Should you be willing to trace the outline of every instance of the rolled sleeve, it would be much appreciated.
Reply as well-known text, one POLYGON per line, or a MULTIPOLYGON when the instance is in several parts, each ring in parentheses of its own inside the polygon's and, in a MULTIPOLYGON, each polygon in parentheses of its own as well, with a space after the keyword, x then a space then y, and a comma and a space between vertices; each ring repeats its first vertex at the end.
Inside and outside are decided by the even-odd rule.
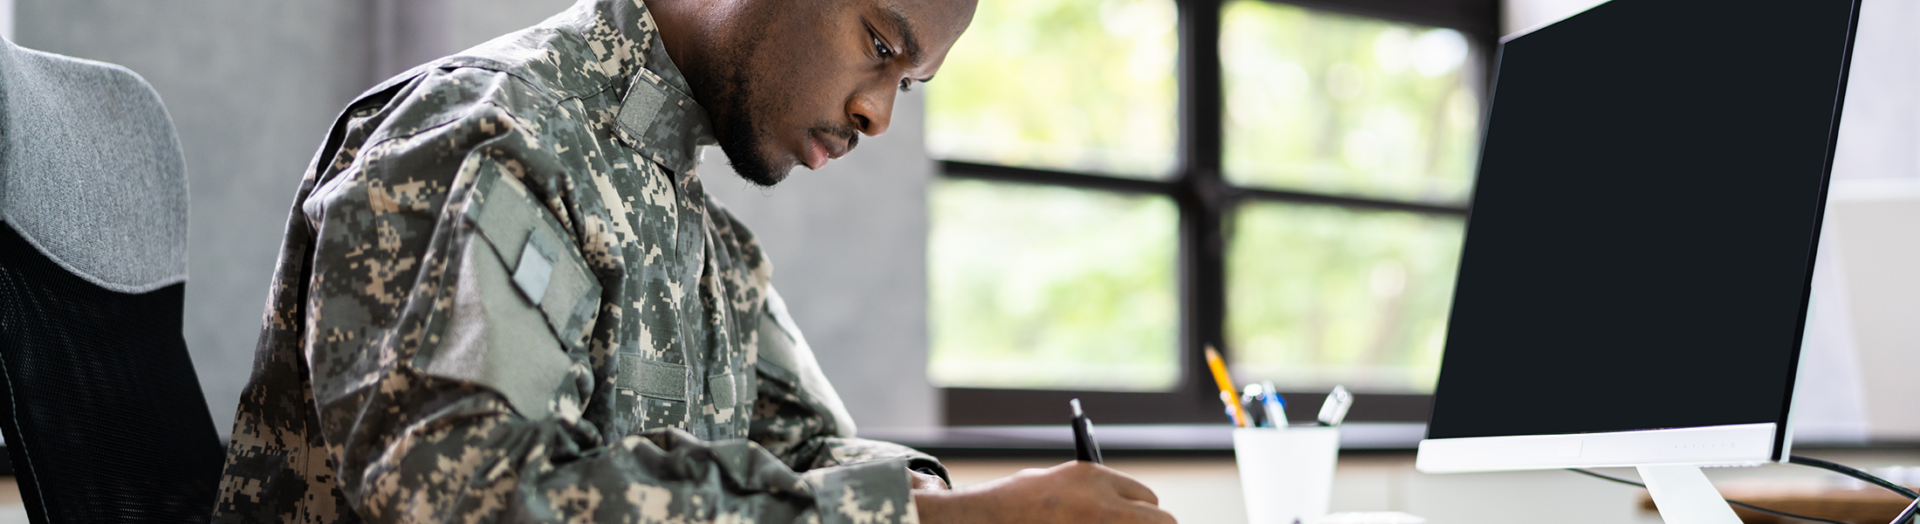
POLYGON ((895 457, 879 460, 810 470, 802 476, 815 493, 817 510, 822 524, 875 524, 918 523, 917 509, 914 505, 910 482, 906 473, 909 461, 908 457, 895 457))

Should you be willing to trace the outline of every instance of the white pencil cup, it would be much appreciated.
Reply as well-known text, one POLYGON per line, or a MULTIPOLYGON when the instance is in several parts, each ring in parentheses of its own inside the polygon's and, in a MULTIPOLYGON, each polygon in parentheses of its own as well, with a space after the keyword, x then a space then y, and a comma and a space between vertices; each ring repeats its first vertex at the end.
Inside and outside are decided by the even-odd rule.
POLYGON ((1256 428, 1236 428, 1233 432, 1233 442, 1250 524, 1294 524, 1327 514, 1339 443, 1338 429, 1333 427, 1295 427, 1286 429, 1256 428))

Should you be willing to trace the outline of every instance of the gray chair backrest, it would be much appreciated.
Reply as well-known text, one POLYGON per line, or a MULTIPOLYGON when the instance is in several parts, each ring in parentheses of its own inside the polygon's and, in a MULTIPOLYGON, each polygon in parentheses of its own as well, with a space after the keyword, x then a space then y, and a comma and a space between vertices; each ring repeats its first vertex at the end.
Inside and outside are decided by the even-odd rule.
POLYGON ((186 257, 187 190, 181 152, 169 117, 153 89, 134 73, 116 66, 26 50, 0 39, 0 223, 0 357, 0 432, 31 521, 37 524, 96 522, 206 522, 210 516, 224 455, 182 336, 186 257))
POLYGON ((187 181, 181 150, 170 118, 155 91, 141 77, 123 67, 24 49, 0 38, 0 218, 67 270, 105 289, 138 294, 187 279, 187 181))

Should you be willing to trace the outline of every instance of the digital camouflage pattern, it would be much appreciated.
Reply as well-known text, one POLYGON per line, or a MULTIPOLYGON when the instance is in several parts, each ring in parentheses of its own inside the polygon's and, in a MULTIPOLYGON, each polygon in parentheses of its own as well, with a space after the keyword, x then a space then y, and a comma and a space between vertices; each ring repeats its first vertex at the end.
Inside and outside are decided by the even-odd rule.
POLYGON ((704 110, 692 101, 641 0, 585 0, 545 23, 412 70, 368 91, 343 113, 301 183, 272 287, 252 376, 240 402, 214 522, 335 522, 915 523, 908 468, 945 472, 932 458, 901 446, 853 438, 854 427, 769 283, 771 268, 751 234, 704 192, 695 173, 699 146, 713 142, 704 110))

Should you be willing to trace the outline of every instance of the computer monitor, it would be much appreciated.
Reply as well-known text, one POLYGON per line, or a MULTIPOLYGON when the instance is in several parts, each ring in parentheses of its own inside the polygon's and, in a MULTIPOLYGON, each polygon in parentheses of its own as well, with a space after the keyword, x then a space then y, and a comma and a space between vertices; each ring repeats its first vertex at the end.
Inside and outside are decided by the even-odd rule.
POLYGON ((1674 523, 1680 498, 1709 498, 1728 519, 1733 515, 1715 495, 1674 495, 1711 488, 1697 466, 1749 465, 1786 459, 1791 441, 1790 403, 1804 327, 1811 275, 1858 10, 1858 0, 1613 0, 1558 22, 1502 39, 1480 161, 1427 438, 1421 442, 1416 466, 1425 473, 1640 465, 1663 512, 1674 523))

